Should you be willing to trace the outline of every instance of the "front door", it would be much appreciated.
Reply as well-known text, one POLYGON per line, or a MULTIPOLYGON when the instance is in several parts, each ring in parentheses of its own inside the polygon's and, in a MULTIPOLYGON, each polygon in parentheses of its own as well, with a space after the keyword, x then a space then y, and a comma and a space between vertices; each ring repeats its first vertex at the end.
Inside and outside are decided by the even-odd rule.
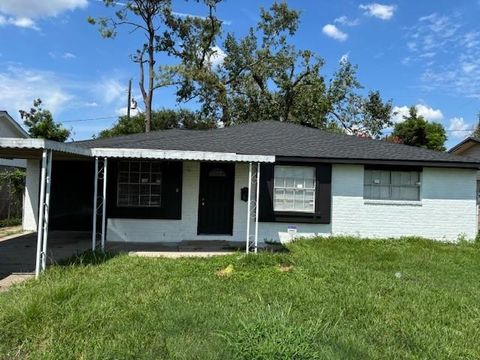
POLYGON ((198 226, 197 233, 205 235, 232 235, 233 225, 234 178, 235 174, 234 164, 228 163, 200 163, 199 207, 198 214, 198 226))

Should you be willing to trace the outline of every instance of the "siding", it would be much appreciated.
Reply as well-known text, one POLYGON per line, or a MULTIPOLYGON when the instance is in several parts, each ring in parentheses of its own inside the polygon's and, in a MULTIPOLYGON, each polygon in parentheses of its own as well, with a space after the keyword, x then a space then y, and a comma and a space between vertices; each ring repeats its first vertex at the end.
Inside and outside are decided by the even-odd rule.
POLYGON ((26 183, 24 196, 23 209, 23 215, 22 224, 23 230, 28 231, 36 231, 37 229, 38 210, 39 204, 40 174, 40 160, 27 160, 26 179, 26 183))
MULTIPOLYGON (((350 235, 375 238, 410 236, 420 236, 437 240, 456 241, 460 237, 475 238, 477 230, 477 217, 475 187, 476 181, 476 170, 425 168, 422 175, 422 200, 418 202, 396 202, 370 203, 363 199, 363 165, 334 165, 332 171, 332 224, 309 224, 259 223, 259 242, 269 240, 287 242, 293 237, 287 232, 288 224, 297 226, 297 236, 307 236, 350 235)), ((155 242, 175 242, 183 240, 216 240, 245 241, 246 227, 246 203, 240 200, 240 189, 246 186, 248 181, 248 166, 244 164, 236 164, 233 236, 197 236, 197 224, 199 173, 199 162, 184 162, 183 183, 182 220, 107 219, 107 240, 114 241, 155 242)))

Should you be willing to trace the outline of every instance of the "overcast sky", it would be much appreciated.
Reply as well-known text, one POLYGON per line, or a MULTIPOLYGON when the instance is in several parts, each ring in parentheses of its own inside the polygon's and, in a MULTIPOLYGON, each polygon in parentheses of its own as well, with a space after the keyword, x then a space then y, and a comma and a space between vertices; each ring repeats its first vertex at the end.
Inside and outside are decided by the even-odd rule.
MULTIPOLYGON (((385 99, 391 98, 400 114, 405 113, 409 105, 416 105, 420 113, 428 119, 443 123, 448 130, 448 147, 463 139, 475 125, 476 114, 480 111, 480 29, 477 22, 480 17, 480 0, 397 1, 384 3, 358 1, 294 0, 287 3, 302 12, 301 25, 294 41, 297 47, 314 50, 326 60, 324 72, 327 77, 331 76, 343 55, 359 66, 359 78, 367 89, 380 90, 385 99)), ((128 60, 140 39, 122 31, 115 40, 102 40, 94 27, 85 22, 88 15, 97 16, 113 13, 96 0, 0 0, 0 109, 5 109, 19 121, 18 110, 29 108, 33 99, 39 97, 43 99, 46 107, 54 113, 56 120, 73 129, 73 137, 78 140, 87 138, 112 124, 118 115, 125 113, 126 89, 130 77, 137 83, 137 67, 128 60)), ((273 1, 241 1, 227 0, 218 7, 218 15, 225 23, 225 29, 241 35, 258 21, 258 10, 260 6, 268 7, 273 1)), ((174 1, 174 10, 183 14, 203 15, 203 9, 193 2, 174 1)), ((155 108, 177 106, 172 90, 163 90, 156 93, 155 108)), ((135 84, 133 92, 141 105, 138 88, 135 84)), ((170 59, 160 58, 158 63, 168 63, 170 59)), ((195 105, 182 104, 183 108, 195 105)))

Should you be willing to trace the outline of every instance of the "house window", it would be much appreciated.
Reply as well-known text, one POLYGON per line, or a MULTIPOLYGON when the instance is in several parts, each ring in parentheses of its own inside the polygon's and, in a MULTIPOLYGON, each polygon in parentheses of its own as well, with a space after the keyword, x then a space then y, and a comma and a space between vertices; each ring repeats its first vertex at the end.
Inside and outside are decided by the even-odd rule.
POLYGON ((385 170, 381 169, 365 169, 364 176, 364 199, 391 200, 411 200, 416 201, 420 200, 420 171, 385 170))
POLYGON ((274 171, 274 211, 288 211, 314 213, 315 209, 315 167, 293 166, 275 166, 274 171))
POLYGON ((117 206, 122 207, 161 207, 161 195, 162 179, 161 162, 131 161, 123 161, 119 163, 118 174, 117 206))

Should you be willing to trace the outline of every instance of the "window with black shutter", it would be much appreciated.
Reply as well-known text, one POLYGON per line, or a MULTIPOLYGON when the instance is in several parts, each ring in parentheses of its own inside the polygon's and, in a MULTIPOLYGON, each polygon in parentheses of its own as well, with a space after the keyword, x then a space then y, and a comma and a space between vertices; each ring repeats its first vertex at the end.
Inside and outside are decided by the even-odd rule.
POLYGON ((259 217, 261 222, 286 222, 309 223, 330 223, 331 211, 331 164, 302 163, 288 162, 279 162, 275 164, 265 164, 261 165, 260 182, 260 192, 259 217))

